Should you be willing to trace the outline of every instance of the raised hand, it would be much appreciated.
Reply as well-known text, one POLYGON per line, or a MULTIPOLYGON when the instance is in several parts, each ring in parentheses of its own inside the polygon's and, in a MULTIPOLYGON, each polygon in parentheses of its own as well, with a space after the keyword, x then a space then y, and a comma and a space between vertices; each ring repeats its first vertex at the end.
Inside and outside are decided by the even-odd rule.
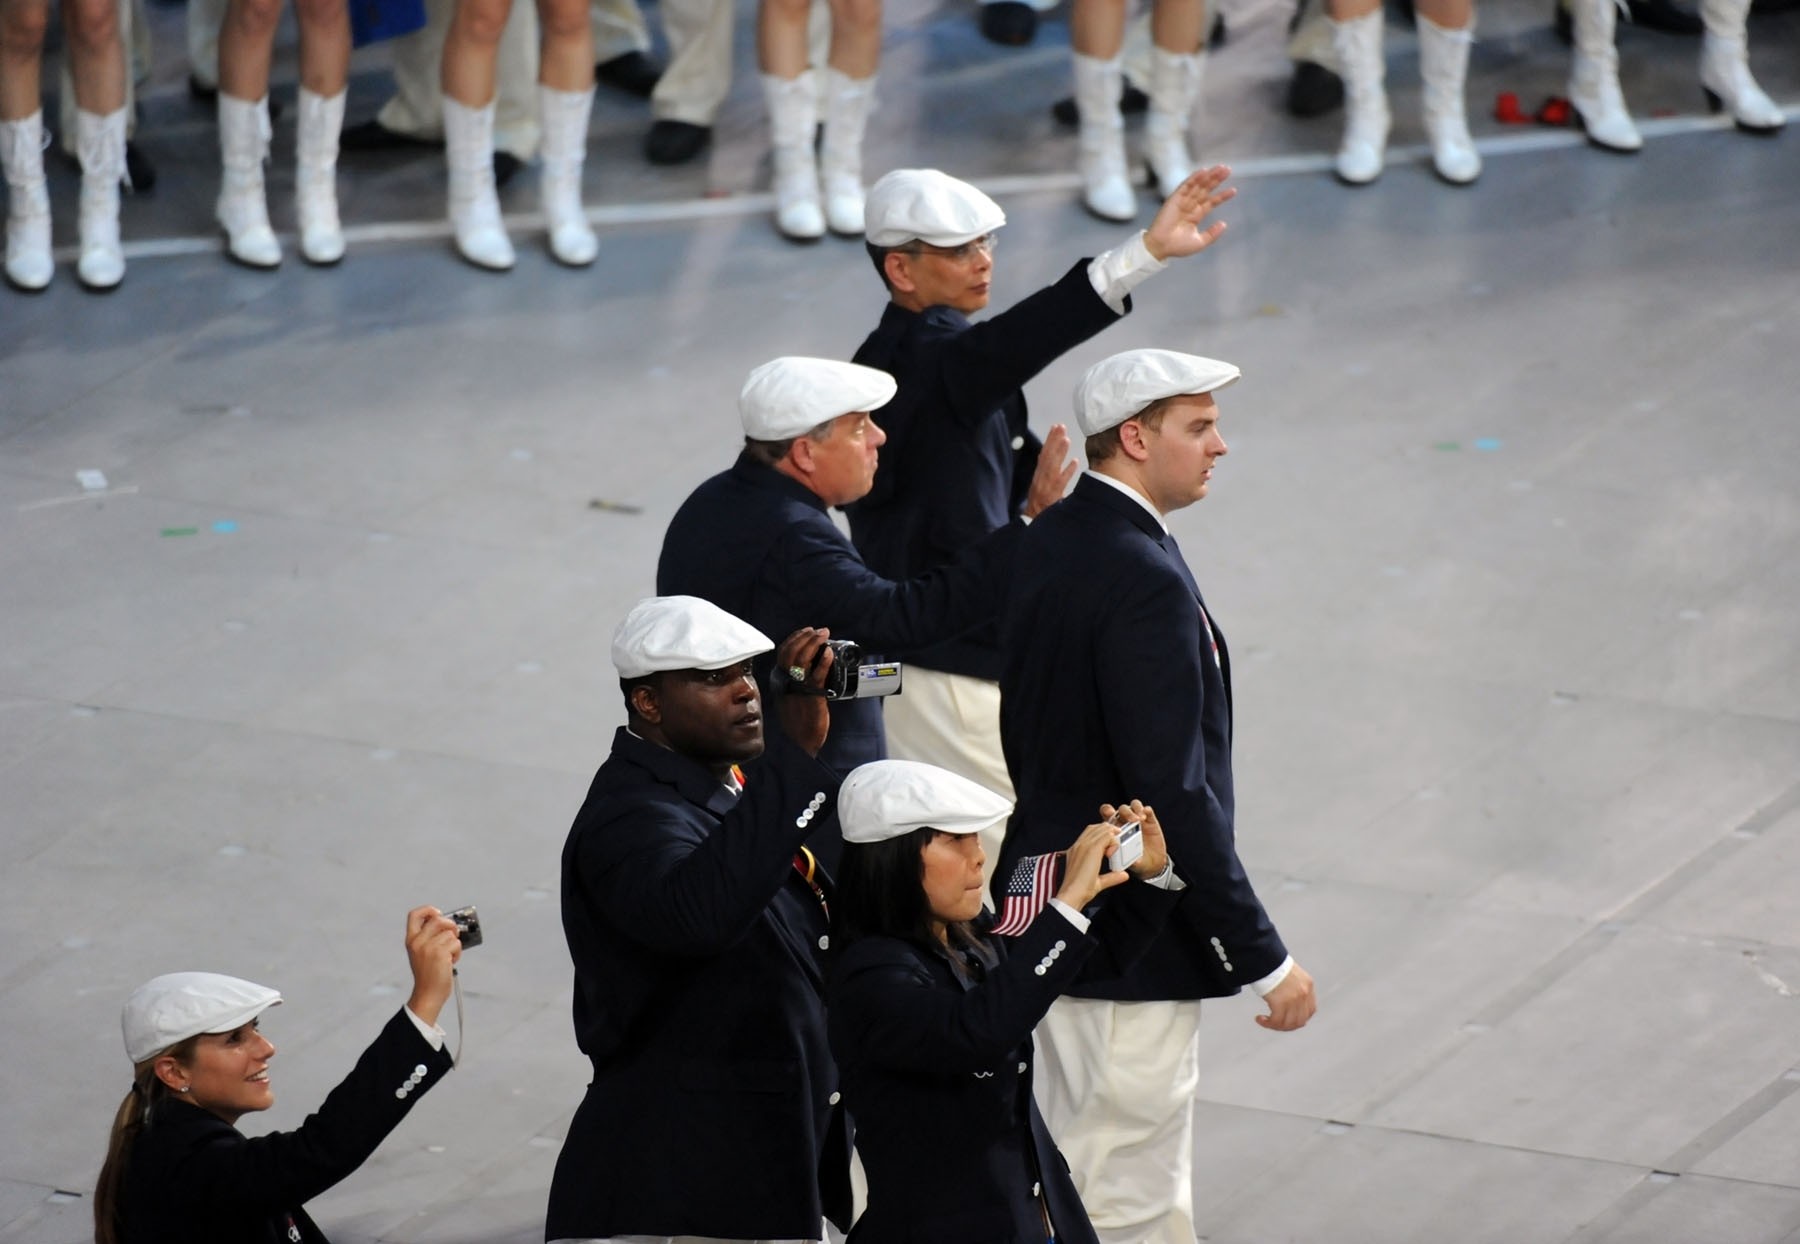
POLYGON ((1079 462, 1070 455, 1070 437, 1065 425, 1057 423, 1049 430, 1039 454, 1023 509, 1024 517, 1033 518, 1062 498, 1080 466, 1079 462))
POLYGON ((1144 236, 1147 249, 1158 261, 1195 255, 1209 246, 1227 229, 1224 221, 1218 221, 1203 229, 1199 226, 1212 211, 1235 196, 1236 188, 1221 188, 1230 175, 1230 169, 1222 164, 1193 173, 1165 200, 1144 236))

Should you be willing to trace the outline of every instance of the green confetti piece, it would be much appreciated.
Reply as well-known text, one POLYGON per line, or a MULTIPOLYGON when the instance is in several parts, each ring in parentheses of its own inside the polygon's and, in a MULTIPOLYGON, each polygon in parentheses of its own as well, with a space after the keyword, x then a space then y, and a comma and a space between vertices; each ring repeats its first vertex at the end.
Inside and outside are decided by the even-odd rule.
POLYGON ((170 527, 161 529, 161 537, 184 537, 198 535, 198 527, 186 526, 188 527, 170 527))
POLYGON ((1453 452, 1459 451, 1461 448, 1460 442, 1453 441, 1435 442, 1433 448, 1438 451, 1453 452))

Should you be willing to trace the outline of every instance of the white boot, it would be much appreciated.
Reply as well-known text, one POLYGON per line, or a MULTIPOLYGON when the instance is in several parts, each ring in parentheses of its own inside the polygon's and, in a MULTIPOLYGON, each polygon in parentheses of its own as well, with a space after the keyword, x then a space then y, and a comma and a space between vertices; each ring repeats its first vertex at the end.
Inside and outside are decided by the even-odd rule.
POLYGON ((76 273, 81 284, 89 290, 105 292, 118 287, 126 270, 119 233, 120 185, 126 179, 125 156, 127 110, 123 107, 104 117, 78 109, 76 116, 78 155, 82 170, 79 223, 80 251, 76 273))
POLYGON ((1345 124, 1335 167, 1338 178, 1347 184, 1360 185, 1375 181, 1384 168, 1385 146, 1392 120, 1384 87, 1383 10, 1379 8, 1363 16, 1332 24, 1334 41, 1342 67, 1345 90, 1345 124))
POLYGON ((1186 135, 1201 92, 1205 62, 1202 54, 1179 54, 1152 48, 1148 92, 1150 101, 1145 130, 1144 152, 1153 184, 1165 199, 1195 170, 1186 135))
POLYGON ((267 213, 263 173, 271 131, 266 98, 253 102, 231 97, 221 90, 218 96, 218 119, 223 169, 221 189, 216 208, 216 218, 226 233, 229 258, 251 267, 274 268, 281 262, 281 249, 271 227, 267 213))
POLYGON ((480 108, 470 108, 445 95, 442 102, 448 172, 448 213, 458 254, 471 265, 495 271, 511 270, 516 257, 501 217, 493 173, 493 126, 496 107, 495 100, 480 108))
POLYGON ((1575 45, 1567 94, 1592 144, 1617 153, 1632 153, 1642 148, 1642 139, 1626 109, 1618 78, 1615 42, 1616 0, 1570 0, 1575 45))
POLYGON ((813 145, 819 107, 807 74, 791 80, 764 74, 762 80, 770 124, 774 163, 773 187, 776 199, 776 221, 779 232, 792 241, 815 241, 823 236, 825 228, 819 175, 813 145))
POLYGON ((540 199, 551 253, 558 262, 575 268, 593 264, 599 249, 598 238, 588 222, 582 204, 582 178, 594 87, 580 92, 562 91, 539 83, 538 92, 542 138, 541 147, 540 199))
POLYGON ((825 127, 820 161, 826 223, 832 232, 844 236, 861 237, 865 229, 861 154, 866 125, 874 103, 875 76, 855 80, 835 69, 826 68, 825 127))
POLYGON ((47 287, 53 276, 50 206, 44 174, 42 111, 18 121, 0 121, 0 164, 9 189, 4 272, 8 283, 25 292, 38 292, 47 287))
POLYGON ((1465 84, 1474 23, 1462 29, 1444 28, 1417 14, 1423 117, 1437 174, 1447 182, 1460 185, 1472 183, 1480 174, 1482 162, 1469 133, 1465 109, 1465 84))
POLYGON ((1728 107, 1739 130, 1766 135, 1778 131, 1785 125, 1786 117, 1751 76, 1747 61, 1746 20, 1750 0, 1702 0, 1701 13, 1705 27, 1699 69, 1701 86, 1713 111, 1728 107))
POLYGON ((1083 202, 1088 211, 1105 220, 1124 222, 1133 220, 1137 214, 1136 197, 1127 172, 1122 117, 1119 106, 1122 83, 1121 58, 1103 60, 1072 53, 1074 92, 1079 118, 1079 168, 1083 183, 1083 202))
POLYGON ((302 255, 309 264, 330 265, 343 259, 345 242, 339 220, 336 190, 336 169, 347 91, 326 98, 301 86, 299 93, 299 107, 296 180, 296 208, 302 255))

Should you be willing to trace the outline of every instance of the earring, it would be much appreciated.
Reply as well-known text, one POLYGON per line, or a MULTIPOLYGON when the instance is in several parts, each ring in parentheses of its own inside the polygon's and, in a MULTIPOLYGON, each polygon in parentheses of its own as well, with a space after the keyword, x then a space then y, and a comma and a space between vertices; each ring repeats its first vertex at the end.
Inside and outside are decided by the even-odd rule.
POLYGON ((191 1086, 185 1085, 177 1088, 177 1092, 186 1094, 191 1091, 191 1086))

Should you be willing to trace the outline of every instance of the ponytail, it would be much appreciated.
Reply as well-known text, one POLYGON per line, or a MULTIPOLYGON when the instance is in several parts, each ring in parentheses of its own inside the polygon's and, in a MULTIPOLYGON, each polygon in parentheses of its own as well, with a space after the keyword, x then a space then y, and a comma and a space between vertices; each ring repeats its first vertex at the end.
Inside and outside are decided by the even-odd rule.
POLYGON ((190 1038, 136 1065, 131 1089, 120 1103, 112 1125, 105 1159, 98 1178, 94 1199, 95 1244, 120 1244, 124 1236, 120 1200, 128 1163, 139 1133, 150 1124, 153 1104, 169 1096, 169 1092, 155 1072, 155 1064, 161 1057, 172 1056, 183 1064, 190 1060, 199 1038, 190 1038))

